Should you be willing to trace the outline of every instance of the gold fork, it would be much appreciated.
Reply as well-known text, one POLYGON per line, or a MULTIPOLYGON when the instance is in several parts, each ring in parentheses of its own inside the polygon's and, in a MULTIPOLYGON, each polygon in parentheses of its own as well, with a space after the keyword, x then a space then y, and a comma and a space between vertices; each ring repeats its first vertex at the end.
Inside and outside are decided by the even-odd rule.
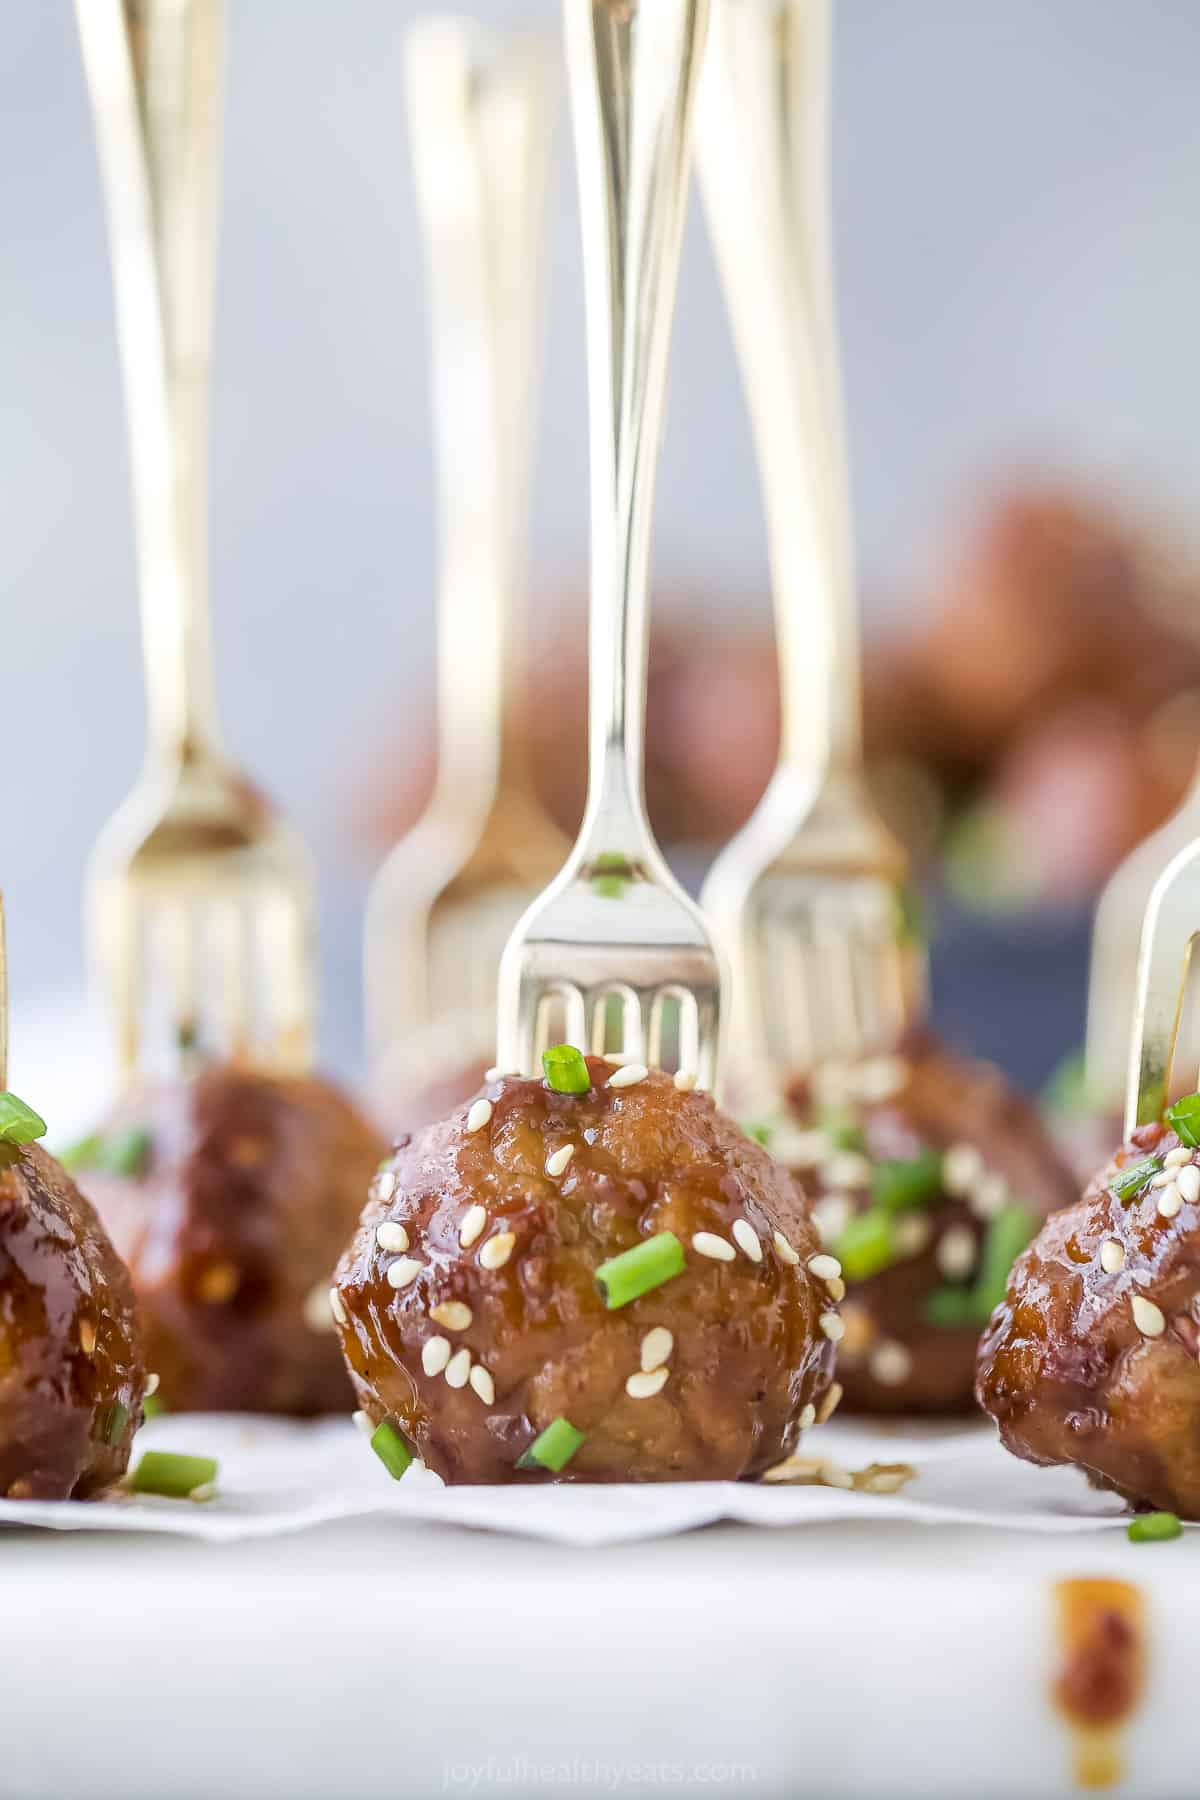
POLYGON ((496 973, 505 940, 530 899, 561 864, 566 844, 537 799, 513 703, 514 628, 522 589, 536 375, 548 166, 558 87, 555 44, 541 33, 494 33, 466 20, 434 15, 411 28, 406 47, 410 131, 426 246, 431 311, 434 420, 439 492, 439 751, 436 790, 425 816, 385 861, 369 895, 365 934, 366 1006, 374 1074, 381 1101, 428 1074, 430 1061, 490 1059, 494 1039, 496 973))
POLYGON ((148 752, 136 787, 102 832, 89 865, 86 905, 93 968, 115 1014, 120 1062, 125 1075, 201 1050, 239 1054, 292 1070, 308 1065, 313 1039, 312 880, 306 851, 220 747, 214 707, 206 589, 206 455, 216 232, 223 37, 222 0, 77 0, 77 14, 106 195, 131 454, 148 717, 148 752))
POLYGON ((740 1077, 740 1102, 772 1098, 789 1076, 822 1060, 848 1060, 894 1040, 921 1002, 924 962, 904 924, 905 855, 876 812, 866 789, 862 763, 859 657, 835 328, 828 169, 829 11, 827 0, 715 0, 711 43, 698 111, 697 142, 700 182, 731 318, 756 445, 772 572, 782 699, 782 740, 779 764, 755 815, 712 865, 701 899, 731 964, 735 1013, 733 1055, 740 1077))

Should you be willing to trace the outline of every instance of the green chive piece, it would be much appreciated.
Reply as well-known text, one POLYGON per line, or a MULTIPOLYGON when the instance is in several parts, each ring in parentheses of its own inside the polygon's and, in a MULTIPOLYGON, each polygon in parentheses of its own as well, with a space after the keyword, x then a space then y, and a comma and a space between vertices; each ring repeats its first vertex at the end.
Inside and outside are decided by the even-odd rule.
POLYGON ((769 1147, 773 1130, 772 1126, 765 1122, 759 1121, 750 1121, 743 1124, 743 1134, 764 1147, 769 1147))
POLYGON ((57 1153, 57 1159, 64 1168, 71 1173, 93 1167, 102 1151, 104 1141, 101 1133, 93 1132, 69 1145, 57 1153))
POLYGON ((151 1134, 143 1127, 130 1127, 105 1140, 95 1166, 118 1176, 136 1177, 144 1173, 152 1145, 151 1134))
POLYGON ((4 1090, 0 1095, 0 1140, 15 1145, 26 1145, 42 1137, 47 1129, 45 1121, 16 1095, 4 1090))
POLYGON ((891 1220, 888 1213, 879 1207, 872 1207, 850 1221, 833 1246, 833 1253, 841 1264, 844 1276, 850 1281, 861 1281, 881 1272, 895 1261, 895 1253, 891 1220))
POLYGON ((819 1110, 816 1119, 816 1125, 828 1138, 833 1149, 864 1153, 866 1146, 865 1134, 859 1122, 848 1112, 832 1108, 819 1110))
POLYGON ((590 886, 595 894, 603 898, 621 898, 633 872, 628 858, 620 852, 602 852, 593 859, 591 866, 590 886))
POLYGON ((938 1152, 928 1149, 912 1159, 882 1161, 875 1166, 872 1179, 872 1198, 875 1205, 889 1212, 924 1206, 937 1197, 942 1188, 942 1155, 938 1152))
POLYGON ((576 1453, 585 1440, 585 1434, 576 1429, 565 1416, 559 1416, 539 1434, 518 1460, 517 1467, 523 1469, 539 1467, 558 1474, 576 1453))
POLYGON ((168 1410, 160 1394, 156 1393, 146 1395, 143 1400, 142 1407, 143 1421, 146 1422, 164 1413, 168 1410))
POLYGON ((1162 1166, 1157 1156, 1148 1156, 1121 1169, 1109 1185, 1109 1191, 1118 1199, 1126 1202, 1132 1199, 1146 1187, 1152 1177, 1162 1166))
POLYGON ((1182 1525, 1178 1516, 1171 1512, 1161 1511, 1138 1515, 1127 1526, 1127 1538, 1135 1543, 1168 1541, 1182 1535, 1182 1525))
POLYGON ((926 1298, 921 1311, 926 1322, 940 1329, 955 1329, 977 1325, 974 1298, 971 1288, 964 1286, 951 1287, 947 1286, 933 1290, 926 1298))
POLYGON ((981 1323, 987 1320, 996 1306, 1003 1301, 1013 1264, 1034 1235, 1037 1222, 1028 1209, 1019 1205, 1011 1205, 1004 1208, 990 1220, 981 1250, 979 1274, 972 1290, 972 1298, 976 1317, 981 1323))
POLYGON ((123 1436, 129 1416, 128 1408, 119 1400, 111 1405, 106 1416, 104 1431, 104 1441, 110 1446, 116 1446, 123 1436))
POLYGON ((1176 1133, 1182 1145, 1192 1148, 1200 1147, 1200 1093, 1194 1093, 1184 1097, 1168 1108, 1165 1115, 1166 1121, 1176 1133))
POLYGON ((603 1263, 596 1269, 595 1279, 609 1310, 622 1307, 681 1273, 685 1267, 684 1250, 677 1237, 668 1230, 646 1240, 627 1251, 603 1263))
POLYGON ((128 1479, 128 1485, 136 1492, 159 1495, 172 1498, 188 1498, 195 1489, 210 1485, 215 1481, 218 1465, 216 1459, 157 1451, 145 1451, 135 1471, 128 1479))
POLYGON ((542 1062, 546 1083, 553 1091, 566 1094, 583 1094, 591 1089, 591 1080, 583 1054, 574 1045, 562 1044, 550 1048, 543 1052, 542 1062))
POLYGON ((393 1478, 399 1480, 413 1461, 412 1452, 399 1430, 390 1421, 385 1420, 375 1429, 370 1438, 370 1445, 393 1478))

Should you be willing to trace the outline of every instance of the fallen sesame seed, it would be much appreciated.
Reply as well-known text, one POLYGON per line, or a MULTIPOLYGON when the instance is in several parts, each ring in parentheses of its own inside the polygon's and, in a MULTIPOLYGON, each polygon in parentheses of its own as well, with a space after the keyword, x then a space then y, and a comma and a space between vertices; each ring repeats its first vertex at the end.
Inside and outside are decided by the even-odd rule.
POLYGON ((819 1324, 822 1332, 830 1341, 837 1342, 843 1338, 845 1331, 845 1326, 841 1318, 836 1313, 828 1312, 820 1315, 819 1324))
POLYGON ((690 1092, 696 1087, 698 1077, 694 1071, 680 1069, 675 1072, 673 1079, 673 1085, 680 1092, 690 1092))
POLYGON ((460 1331, 468 1329, 473 1319, 472 1308, 461 1301, 447 1301, 430 1308, 430 1319, 451 1331, 460 1331))
POLYGON ((1126 1253, 1122 1244, 1117 1240, 1111 1238, 1104 1241, 1100 1248, 1100 1263, 1105 1272, 1112 1274, 1119 1272, 1124 1266, 1126 1259, 1126 1253))
POLYGON ((947 1193, 958 1196, 966 1196, 984 1173, 983 1157, 975 1146, 967 1143, 960 1143, 950 1147, 944 1154, 942 1162, 942 1183, 947 1193))
POLYGON ((1194 1203, 1200 1200, 1200 1168, 1193 1164, 1180 1168, 1176 1181, 1176 1186, 1183 1200, 1189 1203, 1194 1203))
POLYGON ((901 1257, 912 1257, 920 1254, 927 1246, 933 1233, 932 1221, 922 1213, 913 1212, 902 1216, 896 1222, 893 1232, 893 1244, 897 1255, 901 1257))
POLYGON ((466 1386, 470 1376, 471 1352, 465 1347, 457 1351, 449 1360, 445 1369, 445 1380, 452 1389, 460 1389, 466 1386))
POLYGON ((80 1322, 79 1331, 79 1338, 80 1346, 86 1356, 92 1357, 96 1347, 97 1335, 94 1323, 86 1319, 80 1322))
POLYGON ((404 1226, 394 1221, 385 1221, 378 1226, 375 1233, 377 1246, 385 1251, 399 1254, 409 1248, 409 1236, 404 1226))
POLYGON ((331 1287, 328 1292, 328 1301, 330 1309, 335 1320, 340 1325, 345 1326, 348 1322, 348 1314, 340 1293, 336 1288, 331 1287))
POLYGON ((160 1378, 158 1372, 150 1372, 147 1377, 144 1393, 144 1397, 147 1398, 154 1396, 158 1391, 160 1383, 160 1378))
POLYGON ((649 1071, 645 1065, 638 1063, 627 1063, 617 1069, 610 1078, 607 1085, 614 1090, 633 1086, 646 1078, 649 1071))
POLYGON ((463 1248, 469 1247, 479 1238, 487 1223, 487 1211, 481 1204, 476 1203, 470 1206, 464 1216, 459 1230, 459 1242, 463 1248))
POLYGON ((838 1151, 824 1163, 821 1169, 821 1178, 830 1188, 860 1188, 868 1186, 871 1182, 873 1170, 871 1160, 857 1151, 838 1151))
POLYGON ((909 1377, 912 1367, 912 1358, 906 1347, 898 1341, 885 1339, 874 1348, 869 1358, 868 1367, 871 1376, 883 1386, 899 1386, 909 1377))
POLYGON ((387 1169, 378 1173, 372 1182, 369 1192, 371 1200, 386 1202, 394 1196, 397 1183, 397 1178, 393 1170, 387 1169))
POLYGON ((738 1218, 732 1225, 732 1235, 738 1246, 751 1261, 759 1264, 762 1260, 762 1249, 758 1236, 750 1222, 744 1218, 738 1218))
POLYGON ((774 1230, 773 1235, 773 1241, 774 1247, 781 1261, 790 1266, 796 1266, 800 1260, 799 1254, 780 1230, 774 1230))
POLYGON ((1178 1146, 1167 1153, 1164 1158, 1164 1165, 1171 1168, 1177 1168, 1190 1163, 1192 1159, 1192 1151, 1182 1146, 1178 1146))
POLYGON ((1183 1200, 1177 1185, 1173 1184, 1161 1190, 1156 1206, 1157 1214, 1166 1220, 1174 1217, 1181 1211, 1183 1200))
POLYGON ((831 1299, 836 1303, 844 1299, 846 1292, 846 1282, 840 1277, 828 1277, 825 1282, 826 1289, 831 1299))
POLYGON ((714 1233, 703 1231, 693 1234, 691 1241, 692 1248, 699 1254, 710 1259, 729 1262, 735 1260, 736 1252, 732 1244, 725 1239, 714 1233))
POLYGON ((469 1378, 470 1386, 484 1404, 490 1406, 495 1402, 495 1387, 492 1375, 483 1365, 475 1364, 470 1370, 469 1378))
POLYGON ((305 1325, 308 1330, 315 1333, 330 1332, 333 1328, 333 1321, 329 1296, 329 1290, 323 1282, 317 1282, 303 1301, 302 1314, 305 1325))
POLYGON ((842 1267, 837 1258, 826 1253, 821 1253, 811 1256, 806 1265, 809 1271, 819 1279, 826 1280, 839 1277, 842 1272, 842 1267))
POLYGON ((493 1108, 491 1101, 485 1098, 480 1098, 473 1103, 468 1112, 466 1122, 466 1129, 468 1133, 475 1133, 488 1125, 492 1117, 493 1108))
POLYGON ((673 1334, 665 1327, 659 1326, 648 1330, 641 1341, 640 1354, 641 1369, 644 1373, 650 1373, 666 1363, 671 1354, 674 1344, 673 1334))
POLYGON ((515 1235, 511 1232, 502 1232, 492 1237, 485 1242, 479 1253, 479 1261, 481 1266, 489 1270, 495 1270, 505 1265, 509 1259, 515 1244, 515 1235))
POLYGON ((1137 1294, 1132 1297, 1131 1306, 1134 1321, 1139 1331, 1147 1337, 1158 1337, 1165 1331, 1166 1323, 1164 1315, 1159 1307, 1143 1295, 1137 1294))
POLYGON ((661 1366, 651 1371, 640 1371, 629 1376, 625 1384, 625 1389, 630 1398, 639 1399, 652 1397, 660 1392, 668 1379, 669 1371, 666 1367, 661 1366))
POLYGON ((192 1503, 203 1504, 212 1500, 217 1495, 217 1488, 215 1483, 210 1482, 200 1484, 191 1489, 187 1497, 192 1503))
POLYGON ((964 1280, 971 1272, 977 1259, 977 1245, 976 1236, 969 1226, 960 1223, 949 1226, 940 1236, 935 1251, 935 1259, 940 1272, 951 1282, 964 1280))
POLYGON ((836 1410, 843 1395, 844 1390, 841 1383, 832 1382, 817 1407, 817 1422, 822 1424, 827 1422, 836 1410))
POLYGON ((814 1425, 816 1418, 816 1407, 811 1403, 807 1403, 800 1413, 798 1423, 801 1430, 809 1429, 814 1425))
POLYGON ((352 1423, 360 1433, 369 1436, 373 1433, 374 1425, 368 1414, 362 1410, 356 1410, 351 1414, 352 1423))
POLYGON ((852 1475, 838 1464, 831 1462, 822 1462, 820 1470, 820 1480, 822 1484, 832 1488, 848 1490, 853 1488, 854 1483, 852 1475))
POLYGON ((855 1485, 860 1491, 876 1494, 890 1494, 898 1491, 914 1478, 916 1471, 910 1464, 871 1465, 856 1477, 855 1485))
POLYGON ((386 1272, 387 1282, 396 1290, 405 1288, 415 1281, 423 1266, 421 1262, 409 1257, 402 1257, 390 1264, 386 1272))
POLYGON ((422 1366, 426 1375, 433 1377, 443 1372, 450 1360, 452 1353, 452 1347, 448 1339, 440 1335, 435 1335, 426 1340, 422 1348, 422 1366))
POLYGON ((551 1154, 546 1160, 545 1169, 547 1176, 555 1178, 564 1173, 570 1163, 573 1156, 575 1147, 573 1143, 569 1143, 551 1154))

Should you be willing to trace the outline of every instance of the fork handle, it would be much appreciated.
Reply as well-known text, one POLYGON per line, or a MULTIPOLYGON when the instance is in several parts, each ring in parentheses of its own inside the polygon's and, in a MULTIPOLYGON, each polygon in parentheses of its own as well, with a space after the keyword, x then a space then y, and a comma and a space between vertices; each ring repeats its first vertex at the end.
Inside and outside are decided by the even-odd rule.
POLYGON ((465 19, 434 15, 411 27, 406 46, 408 113, 419 209, 423 222, 431 315, 433 404, 439 512, 439 782, 461 812, 473 803, 485 812, 499 782, 519 779, 519 741, 512 729, 513 626, 523 588, 538 351, 546 190, 558 77, 556 44, 537 32, 499 33, 465 19))
POLYGON ((782 760, 807 773, 855 772, 861 764, 861 697, 851 529, 836 337, 829 178, 830 0, 717 0, 697 123, 697 160, 706 213, 727 300, 756 447, 774 592, 782 695, 782 760))
POLYGON ((669 342, 686 196, 688 139, 692 102, 707 20, 708 0, 565 0, 567 59, 582 218, 589 383, 592 535, 591 539, 589 797, 580 846, 640 854, 649 832, 645 821, 643 754, 647 641, 649 543, 657 453, 662 431, 669 342))
POLYGON ((110 234, 119 340, 128 416, 151 751, 182 763, 217 747, 207 603, 206 547, 208 400, 214 287, 223 42, 223 0, 76 0, 76 10, 97 135, 110 234))

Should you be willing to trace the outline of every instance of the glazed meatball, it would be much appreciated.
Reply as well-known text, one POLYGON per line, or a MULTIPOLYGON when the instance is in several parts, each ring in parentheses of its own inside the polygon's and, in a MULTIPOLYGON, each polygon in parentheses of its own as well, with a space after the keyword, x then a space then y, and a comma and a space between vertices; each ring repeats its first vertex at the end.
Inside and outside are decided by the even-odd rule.
POLYGON ((581 1440, 561 1473, 565 1479, 600 1482, 734 1478, 755 1475, 789 1454, 828 1390, 838 1332, 836 1271, 824 1261, 796 1184, 701 1093, 677 1089, 671 1077, 591 1058, 583 1094, 559 1093, 540 1080, 503 1076, 449 1119, 398 1143, 337 1271, 335 1312, 360 1405, 374 1425, 389 1420, 428 1467, 448 1481, 478 1484, 547 1478, 536 1447, 559 1419, 581 1440))
POLYGON ((1132 1502, 1200 1519, 1200 1155, 1162 1124, 1140 1128, 1073 1206, 1053 1216, 1017 1263, 979 1348, 977 1392, 1009 1451, 1038 1464, 1074 1464, 1097 1486, 1113 1490, 1132 1502))
POLYGON ((924 1037, 910 1041, 903 1053, 870 1059, 851 1069, 823 1070, 818 1080, 794 1092, 795 1107, 809 1128, 767 1133, 775 1156, 798 1168, 814 1196, 813 1215, 825 1249, 840 1262, 847 1287, 837 1369, 848 1407, 866 1412, 944 1414, 971 1408, 977 1342, 1013 1260, 1050 1209, 1071 1203, 1078 1191, 1033 1110, 990 1065, 968 1061, 924 1037))
POLYGON ((17 1148, 0 1146, 0 1497, 48 1499, 85 1498, 119 1479, 126 1469, 146 1387, 146 1370, 130 1278, 93 1208, 59 1165, 37 1145, 17 1148))
POLYGON ((131 1095, 97 1136, 77 1149, 80 1177, 130 1266, 145 1325, 149 1366, 159 1375, 163 1400, 170 1410, 238 1410, 308 1415, 347 1407, 350 1395, 333 1328, 328 1295, 332 1269, 353 1228, 386 1146, 335 1087, 315 1078, 282 1077, 216 1064, 189 1081, 131 1095))

